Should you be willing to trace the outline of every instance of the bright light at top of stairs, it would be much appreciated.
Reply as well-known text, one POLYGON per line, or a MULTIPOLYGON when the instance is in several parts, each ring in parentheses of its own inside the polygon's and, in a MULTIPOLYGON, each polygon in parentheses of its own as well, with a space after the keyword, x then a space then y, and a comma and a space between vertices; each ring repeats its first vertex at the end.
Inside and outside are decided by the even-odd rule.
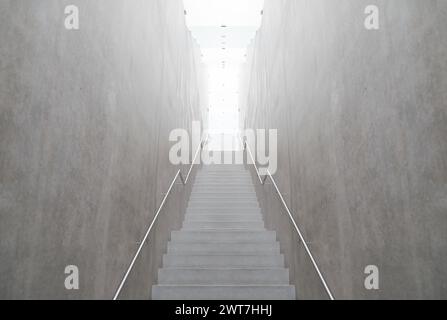
POLYGON ((264 0, 184 0, 184 6, 187 13, 187 22, 188 26, 215 26, 216 24, 220 25, 235 26, 255 26, 259 27, 261 22, 261 13, 264 4, 264 0))

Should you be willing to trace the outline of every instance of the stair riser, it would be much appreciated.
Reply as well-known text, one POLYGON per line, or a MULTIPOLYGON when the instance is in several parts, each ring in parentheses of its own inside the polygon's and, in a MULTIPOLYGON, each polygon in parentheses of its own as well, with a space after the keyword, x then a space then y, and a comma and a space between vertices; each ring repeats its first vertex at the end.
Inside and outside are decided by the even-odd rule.
POLYGON ((191 220, 207 220, 208 217, 213 221, 231 221, 232 218, 235 221, 239 221, 237 219, 250 221, 255 218, 263 221, 263 217, 261 213, 245 212, 241 212, 236 215, 235 216, 234 212, 223 213, 208 211, 210 212, 188 212, 186 216, 185 220, 191 218, 191 220))
POLYGON ((246 201, 253 202, 258 201, 257 195, 253 194, 236 194, 232 195, 216 193, 214 194, 206 194, 200 193, 202 194, 195 194, 191 195, 190 201, 194 202, 197 201, 223 201, 227 202, 234 201, 246 201))
POLYGON ((199 200, 221 200, 219 199, 226 200, 240 200, 257 201, 257 195, 254 193, 248 193, 244 194, 238 193, 230 193, 232 194, 226 193, 192 193, 191 196, 190 200, 192 201, 199 200))
POLYGON ((160 269, 158 279, 160 285, 290 285, 289 274, 288 269, 264 269, 258 270, 230 269, 160 269))
POLYGON ((205 219, 208 217, 214 220, 217 219, 221 219, 225 221, 229 219, 263 219, 263 215, 259 211, 253 210, 235 210, 231 212, 216 212, 211 210, 207 212, 205 211, 188 211, 184 219, 192 218, 190 219, 205 219))
POLYGON ((227 228, 247 228, 264 229, 265 227, 264 223, 262 221, 258 222, 244 221, 235 222, 221 221, 214 222, 208 221, 203 222, 199 221, 186 221, 183 225, 184 229, 191 228, 211 228, 218 229, 222 228, 226 229, 227 228))
POLYGON ((200 174, 202 173, 197 174, 196 179, 203 178, 203 179, 212 178, 226 178, 233 179, 231 178, 242 179, 249 179, 251 178, 250 174, 246 173, 240 173, 236 172, 234 173, 229 173, 225 174, 221 173, 212 173, 200 174))
POLYGON ((216 254, 216 253, 229 255, 234 254, 263 254, 280 255, 280 250, 278 243, 270 244, 236 244, 238 243, 230 244, 194 244, 170 243, 168 246, 168 254, 216 254))
POLYGON ((236 213, 239 215, 258 215, 262 216, 262 214, 260 208, 252 207, 229 207, 225 209, 227 210, 223 210, 219 208, 207 207, 190 207, 192 208, 188 208, 186 214, 198 214, 221 215, 233 215, 236 213))
POLYGON ((231 181, 237 182, 249 183, 253 183, 252 179, 253 178, 249 176, 243 177, 232 177, 212 176, 214 177, 208 176, 210 177, 196 177, 195 182, 195 183, 204 181, 207 182, 213 182, 217 181, 219 182, 224 181, 228 181, 233 182, 231 181))
POLYGON ((232 185, 212 184, 206 184, 201 185, 194 185, 193 190, 202 189, 204 189, 204 191, 211 189, 220 190, 230 190, 228 191, 235 190, 248 190, 253 191, 255 190, 255 186, 253 184, 249 185, 232 184, 232 185))
POLYGON ((223 165, 215 164, 213 165, 206 165, 202 166, 201 172, 207 173, 212 172, 247 172, 246 165, 242 164, 238 165, 237 164, 233 165, 223 165))
POLYGON ((191 196, 203 195, 204 196, 217 196, 215 195, 223 196, 227 196, 229 197, 235 194, 237 194, 243 196, 247 195, 252 196, 256 195, 256 192, 254 188, 244 188, 246 189, 238 188, 220 188, 204 187, 202 188, 194 188, 192 192, 191 196))
POLYGON ((240 183, 240 182, 248 184, 253 183, 251 179, 251 177, 220 177, 216 176, 214 177, 198 177, 195 179, 195 183, 200 182, 231 182, 240 183))
MULTIPOLYGON (((262 219, 256 220, 248 220, 250 219, 242 220, 244 219, 236 220, 215 220, 211 219, 203 220, 196 220, 186 220, 183 224, 183 226, 192 226, 197 225, 211 227, 219 227, 219 224, 221 224, 220 227, 229 228, 239 228, 242 226, 246 227, 255 226, 258 228, 262 228, 262 230, 256 230, 252 232, 262 232, 267 231, 265 228, 265 224, 262 219)), ((235 229, 234 232, 238 232, 235 229)), ((180 231, 185 231, 184 229, 180 231)), ((231 230, 228 231, 231 232, 231 230)))
POLYGON ((246 178, 250 178, 251 176, 251 174, 247 171, 243 172, 239 171, 236 171, 232 172, 200 172, 195 176, 198 178, 217 177, 246 178))
POLYGON ((201 204, 227 203, 231 203, 244 204, 244 203, 258 205, 259 203, 256 197, 253 196, 249 197, 243 197, 241 196, 232 198, 223 196, 221 197, 208 197, 196 196, 198 197, 191 198, 189 202, 190 205, 201 204))
POLYGON ((240 249, 236 247, 226 250, 214 250, 196 249, 192 248, 183 250, 183 249, 179 250, 175 249, 168 249, 167 254, 174 255, 211 255, 215 254, 236 255, 256 254, 263 255, 276 255, 280 254, 280 250, 272 249, 265 250, 259 247, 252 250, 244 249, 240 249))
POLYGON ((215 176, 210 176, 206 177, 196 177, 194 181, 194 183, 205 181, 206 182, 210 182, 219 181, 217 182, 226 181, 231 181, 247 183, 253 183, 253 179, 251 176, 237 177, 233 177, 215 176))
POLYGON ((194 190, 200 189, 204 189, 205 191, 210 189, 223 190, 248 190, 252 191, 255 190, 255 186, 252 184, 235 184, 237 183, 231 184, 227 184, 227 185, 215 183, 209 183, 205 184, 194 184, 193 189, 194 190))
POLYGON ((171 237, 172 241, 223 241, 221 242, 230 241, 277 241, 276 233, 272 232, 221 232, 217 233, 213 232, 187 232, 181 231, 179 232, 173 232, 171 237))
POLYGON ((187 255, 189 256, 177 255, 165 255, 163 267, 188 267, 211 268, 219 267, 220 268, 257 267, 257 268, 264 267, 284 267, 284 256, 265 256, 267 255, 252 256, 244 255, 240 256, 234 255, 229 256, 223 255, 214 256, 210 255, 204 256, 187 255))
POLYGON ((193 191, 192 194, 198 193, 197 190, 200 190, 200 194, 216 193, 217 192, 220 194, 226 194, 230 195, 241 194, 241 193, 246 194, 253 194, 255 193, 255 189, 253 186, 249 187, 227 187, 223 186, 219 187, 208 187, 202 186, 204 187, 193 187, 193 191))
POLYGON ((256 201, 243 201, 235 199, 232 201, 228 200, 224 200, 220 199, 222 200, 211 201, 213 200, 206 200, 190 201, 188 207, 220 207, 224 206, 237 207, 253 207, 258 208, 260 204, 256 201))
POLYGON ((193 185, 197 186, 203 184, 214 184, 218 185, 227 184, 232 184, 249 187, 249 186, 253 186, 253 181, 250 179, 196 179, 196 180, 193 185))
POLYGON ((229 228, 225 228, 219 227, 220 228, 204 227, 188 227, 183 229, 184 231, 199 232, 230 232, 234 231, 243 232, 257 232, 266 230, 263 228, 259 228, 249 227, 251 228, 245 227, 236 227, 238 228, 233 227, 229 228))
POLYGON ((193 187, 192 191, 205 192, 209 191, 218 192, 229 191, 234 193, 235 192, 250 192, 254 193, 256 190, 254 186, 253 185, 231 184, 213 184, 209 183, 207 184, 198 184, 193 187))
POLYGON ((206 215, 202 214, 203 215, 197 214, 188 214, 185 219, 185 222, 203 222, 207 221, 214 222, 263 222, 263 219, 261 215, 222 215, 210 214, 206 215))
POLYGON ((154 300, 235 300, 295 300, 295 289, 291 286, 275 287, 271 286, 265 287, 252 287, 240 286, 228 287, 208 286, 204 287, 174 286, 170 287, 154 286, 152 295, 154 300))
MULTIPOLYGON (((190 203, 188 207, 188 209, 198 208, 199 209, 205 209, 209 208, 216 209, 226 209, 222 208, 222 204, 221 203, 211 202, 204 202, 202 203, 190 203)), ((227 202, 229 203, 225 203, 226 208, 246 208, 260 209, 259 204, 252 202, 254 203, 233 203, 227 202)))
POLYGON ((236 206, 224 208, 211 207, 188 207, 186 214, 199 214, 222 215, 233 215, 236 213, 239 215, 261 215, 261 208, 251 207, 238 207, 236 206))

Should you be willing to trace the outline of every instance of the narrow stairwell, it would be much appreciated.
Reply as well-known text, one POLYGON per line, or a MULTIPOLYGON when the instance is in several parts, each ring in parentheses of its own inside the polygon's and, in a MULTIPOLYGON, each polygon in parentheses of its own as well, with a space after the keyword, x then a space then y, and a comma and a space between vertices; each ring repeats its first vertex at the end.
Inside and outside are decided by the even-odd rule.
POLYGON ((242 166, 207 166, 200 170, 196 179, 182 230, 172 233, 167 253, 163 260, 163 268, 159 270, 158 283, 152 290, 153 300, 295 300, 295 287, 290 285, 289 270, 285 268, 284 256, 280 252, 280 246, 276 239, 276 233, 266 230, 252 180, 248 171, 242 166))

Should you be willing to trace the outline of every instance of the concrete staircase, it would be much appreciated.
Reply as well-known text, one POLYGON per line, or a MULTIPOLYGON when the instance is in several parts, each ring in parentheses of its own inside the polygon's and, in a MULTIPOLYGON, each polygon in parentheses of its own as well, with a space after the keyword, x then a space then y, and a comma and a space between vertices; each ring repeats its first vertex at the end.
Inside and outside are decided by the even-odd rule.
POLYGON ((276 233, 266 230, 253 184, 249 172, 242 166, 222 166, 206 166, 199 172, 194 185, 182 231, 172 233, 171 241, 168 245, 168 250, 163 260, 163 268, 159 270, 158 285, 153 287, 152 296, 154 300, 295 300, 295 287, 290 285, 288 269, 285 268, 284 257, 280 252, 280 246, 276 239, 276 233))

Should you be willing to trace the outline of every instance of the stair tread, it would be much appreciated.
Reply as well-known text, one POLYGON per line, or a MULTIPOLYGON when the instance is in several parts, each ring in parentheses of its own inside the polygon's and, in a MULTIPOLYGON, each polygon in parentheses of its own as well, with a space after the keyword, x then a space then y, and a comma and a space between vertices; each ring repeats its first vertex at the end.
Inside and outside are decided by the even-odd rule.
POLYGON ((244 285, 236 286, 226 285, 213 286, 209 285, 207 286, 203 285, 195 286, 187 285, 181 286, 170 285, 166 286, 153 286, 153 299, 158 300, 166 299, 173 300, 205 300, 295 300, 295 290, 293 286, 279 285, 244 285))
MULTIPOLYGON (((256 245, 254 244, 260 245, 272 243, 277 243, 280 244, 275 240, 270 240, 263 242, 258 240, 244 241, 236 240, 230 241, 232 240, 221 241, 215 240, 214 242, 212 240, 205 242, 208 244, 221 244, 236 245, 234 244, 247 245, 251 244, 256 245)), ((175 240, 171 240, 170 243, 179 243, 192 245, 197 244, 204 244, 204 242, 202 241, 187 241, 181 240, 183 241, 175 240)))
POLYGON ((162 270, 179 270, 200 271, 282 271, 289 271, 289 269, 284 267, 274 267, 276 266, 268 267, 258 267, 254 266, 252 267, 209 267, 205 268, 195 267, 164 267, 159 269, 162 270))
POLYGON ((173 257, 188 258, 207 258, 226 257, 230 258, 233 257, 242 258, 240 257, 247 258, 267 258, 271 259, 276 258, 283 258, 283 255, 279 253, 264 254, 258 253, 260 254, 252 253, 248 254, 244 253, 232 253, 230 254, 226 253, 222 253, 216 252, 209 254, 193 253, 195 254, 185 253, 180 252, 178 253, 168 253, 163 256, 171 258, 173 257))

